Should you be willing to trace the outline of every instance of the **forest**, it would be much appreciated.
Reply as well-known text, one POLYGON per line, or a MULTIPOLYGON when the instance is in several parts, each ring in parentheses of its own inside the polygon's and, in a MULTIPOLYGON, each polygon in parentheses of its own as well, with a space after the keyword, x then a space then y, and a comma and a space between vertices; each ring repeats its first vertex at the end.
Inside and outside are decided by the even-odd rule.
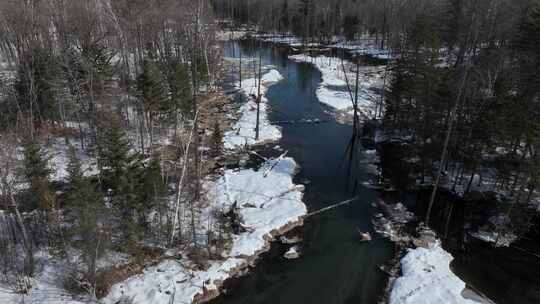
POLYGON ((540 38, 540 10, 538 1, 506 1, 492 0, 466 1, 456 0, 434 1, 333 1, 299 0, 292 1, 214 1, 220 17, 233 19, 239 24, 252 24, 264 32, 291 34, 301 38, 303 44, 316 43, 328 46, 336 45, 343 39, 350 42, 372 39, 377 47, 388 51, 398 57, 390 64, 391 77, 385 87, 383 129, 387 137, 405 142, 408 146, 403 153, 413 160, 412 183, 424 184, 435 181, 465 196, 474 188, 474 184, 488 180, 494 193, 503 193, 514 202, 505 212, 507 216, 515 217, 516 230, 527 229, 535 215, 530 209, 538 183, 539 159, 537 154, 539 135, 539 82, 540 55, 536 46, 540 38))
POLYGON ((194 242, 194 256, 204 251, 197 243, 202 237, 194 230, 199 220, 197 201, 202 192, 200 187, 201 159, 212 153, 219 153, 220 143, 216 139, 211 152, 199 153, 200 142, 212 142, 211 136, 204 135, 205 127, 219 135, 219 126, 199 117, 210 113, 197 107, 213 91, 220 72, 220 55, 215 46, 215 29, 212 25, 212 13, 205 1, 4 1, 0 3, 2 71, 0 113, 1 142, 0 195, 2 280, 17 292, 26 293, 32 283, 27 279, 35 274, 35 254, 47 246, 51 255, 78 262, 69 267, 65 285, 77 292, 100 293, 97 260, 111 248, 132 255, 141 261, 170 246, 194 242), (177 197, 176 208, 190 210, 191 224, 186 225, 173 216, 165 202, 171 195, 177 197))
MULTIPOLYGON (((427 191, 426 208, 417 217, 445 237, 459 230, 461 223, 451 221, 454 204, 438 205, 441 193, 473 202, 480 195, 490 219, 482 221, 494 247, 506 246, 538 229, 540 206, 540 25, 540 1, 534 0, 67 0, 1 0, 0 5, 0 259, 0 303, 22 303, 27 300, 53 304, 52 296, 66 303, 118 303, 115 285, 154 266, 159 274, 163 261, 176 260, 187 278, 177 280, 171 301, 170 292, 147 303, 176 303, 177 284, 191 283, 179 293, 189 295, 188 302, 199 303, 218 297, 211 288, 219 289, 225 278, 206 277, 215 267, 248 268, 273 238, 300 225, 309 215, 302 201, 303 186, 293 183, 296 162, 281 150, 275 159, 255 149, 282 137, 265 116, 273 114, 265 95, 270 86, 284 78, 260 57, 239 51, 239 58, 226 58, 223 44, 236 32, 261 47, 265 37, 295 39, 288 51, 302 54, 332 56, 331 49, 348 58, 348 66, 336 64, 346 77, 356 72, 356 85, 347 85, 353 104, 356 129, 360 65, 369 65, 370 55, 353 55, 352 47, 362 45, 387 57, 376 59, 384 63, 384 82, 380 88, 374 117, 368 117, 361 123, 375 126, 373 141, 397 154, 391 169, 381 169, 402 191, 427 191), (275 209, 291 212, 265 226, 249 212, 283 198, 301 203, 275 209), (229 95, 233 92, 243 92, 253 115, 240 118, 256 116, 256 128, 244 134, 245 125, 233 123, 242 110, 229 95), (238 181, 237 188, 253 187, 268 196, 268 201, 234 191, 232 181, 238 181), (237 242, 242 237, 262 247, 245 253, 237 242), (241 78, 234 91, 225 87, 233 74, 241 78), (54 283, 44 283, 48 269, 59 275, 54 283), (247 171, 254 157, 264 170, 247 171), (231 170, 230 163, 245 165, 231 170), (229 140, 242 135, 241 143, 229 140)), ((136 297, 124 303, 146 303, 136 297)))

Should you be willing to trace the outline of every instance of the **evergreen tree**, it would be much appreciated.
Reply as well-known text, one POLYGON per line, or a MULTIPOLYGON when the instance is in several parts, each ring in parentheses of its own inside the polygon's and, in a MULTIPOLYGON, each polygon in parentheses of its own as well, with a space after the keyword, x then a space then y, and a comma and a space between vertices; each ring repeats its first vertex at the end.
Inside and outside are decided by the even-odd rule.
POLYGON ((360 22, 360 21, 357 16, 351 15, 346 15, 344 19, 343 20, 343 33, 347 40, 354 40, 356 34, 358 30, 357 28, 360 22))
POLYGON ((539 95, 540 89, 540 75, 538 72, 540 69, 540 53, 538 50, 538 46, 540 43, 540 7, 533 8, 529 15, 521 25, 520 25, 517 38, 514 44, 514 49, 519 53, 519 83, 518 85, 523 98, 530 100, 539 95))
POLYGON ((166 88, 164 85, 164 80, 161 73, 156 65, 153 61, 147 60, 143 63, 143 71, 137 80, 137 86, 144 109, 152 122, 156 114, 161 113, 169 113, 172 109, 168 97, 166 88))
POLYGON ((129 143, 126 139, 125 134, 116 118, 104 118, 107 119, 111 119, 111 121, 102 124, 101 127, 102 132, 99 137, 98 154, 98 161, 100 169, 100 180, 105 190, 111 189, 113 193, 119 192, 122 188, 122 184, 126 182, 127 172, 131 160, 129 155, 130 149, 129 143))
POLYGON ((124 235, 123 249, 127 252, 138 252, 139 248, 137 244, 143 237, 144 229, 146 225, 145 211, 145 195, 142 191, 144 188, 145 174, 142 162, 142 156, 139 154, 130 155, 125 178, 120 185, 120 189, 113 197, 113 202, 119 207, 120 211, 121 228, 124 235))
MULTIPOLYGON (((154 211, 156 216, 160 217, 163 215, 165 200, 167 193, 167 186, 163 179, 161 164, 161 157, 158 152, 154 152, 148 164, 144 170, 141 192, 142 207, 138 210, 139 216, 139 223, 148 233, 150 226, 146 216, 149 212, 154 211)), ((157 231, 158 234, 165 231, 157 231)))
MULTIPOLYGON (((150 137, 150 145, 153 145, 154 131, 154 124, 159 114, 169 113, 174 109, 167 94, 167 91, 164 85, 164 80, 161 73, 154 62, 149 60, 145 60, 143 66, 143 71, 137 80, 137 85, 141 102, 141 114, 143 114, 145 124, 150 137)), ((141 123, 141 138, 143 138, 143 128, 141 123)), ((141 148, 143 151, 143 146, 141 143, 141 148)))
POLYGON ((71 232, 74 246, 81 249, 83 259, 87 268, 86 275, 86 279, 93 284, 96 274, 96 260, 104 251, 108 243, 104 229, 100 224, 100 221, 104 220, 105 210, 102 197, 93 184, 88 179, 84 178, 80 162, 75 153, 75 149, 71 146, 70 151, 70 161, 68 165, 68 178, 67 205, 74 218, 74 228, 71 232))
POLYGON ((120 220, 120 230, 122 234, 124 247, 127 251, 136 250, 136 244, 141 236, 142 227, 140 227, 138 218, 142 217, 144 203, 141 195, 144 173, 140 154, 130 152, 129 142, 125 139, 125 135, 117 120, 113 120, 101 129, 105 130, 100 137, 99 153, 98 157, 101 169, 100 175, 103 187, 108 190, 108 193, 111 203, 117 212, 120 220))
POLYGON ((31 206, 45 212, 50 215, 55 209, 56 200, 54 191, 50 182, 50 175, 51 171, 48 166, 48 159, 42 150, 40 144, 36 141, 29 141, 24 146, 24 176, 30 186, 30 198, 31 206))
MULTIPOLYGON (((76 155, 76 151, 74 147, 70 145, 69 150, 69 162, 66 169, 68 175, 66 180, 67 184, 67 193, 76 193, 77 189, 83 182, 83 172, 81 168, 81 164, 79 160, 76 155)), ((77 198, 74 199, 68 198, 69 203, 67 205, 72 205, 77 202, 77 198)))
POLYGON ((172 104, 175 108, 175 110, 180 112, 183 115, 187 117, 193 117, 193 101, 191 93, 191 83, 189 73, 189 69, 186 65, 182 64, 176 64, 173 72, 169 80, 171 94, 172 104))

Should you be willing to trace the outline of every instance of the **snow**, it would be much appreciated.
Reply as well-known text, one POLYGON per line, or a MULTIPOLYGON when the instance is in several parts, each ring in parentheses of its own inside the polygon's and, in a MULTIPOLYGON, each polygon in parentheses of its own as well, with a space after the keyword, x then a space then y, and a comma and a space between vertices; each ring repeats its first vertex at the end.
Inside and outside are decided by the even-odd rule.
MULTIPOLYGON (((55 181, 63 181, 68 175, 67 169, 70 157, 70 149, 69 145, 66 145, 63 139, 57 138, 53 140, 51 144, 45 146, 45 153, 49 159, 48 165, 52 172, 51 179, 55 181)), ((70 144, 74 147, 76 156, 79 160, 81 164, 81 168, 85 176, 92 176, 98 174, 97 162, 82 149, 79 142, 70 141, 72 142, 70 144)))
POLYGON ((514 233, 510 232, 502 232, 483 230, 481 229, 477 231, 468 233, 472 236, 485 242, 494 243, 496 247, 509 247, 514 241, 518 239, 518 238, 514 233))
MULTIPOLYGON (((345 111, 352 114, 353 109, 351 95, 347 88, 347 83, 341 62, 339 58, 323 56, 315 57, 303 54, 289 56, 289 59, 298 62, 304 62, 313 64, 322 73, 322 81, 316 93, 319 101, 339 111, 345 111)), ((359 85, 358 105, 359 109, 365 116, 370 118, 375 116, 376 107, 379 97, 369 89, 376 88, 382 89, 382 76, 383 67, 369 67, 361 66, 362 71, 360 76, 359 85)), ((350 86, 354 91, 355 73, 348 71, 347 76, 350 86)), ((346 67, 351 64, 344 61, 346 67)))
POLYGON ((222 41, 237 40, 242 38, 246 36, 249 32, 245 30, 221 30, 216 33, 216 38, 218 41, 222 41))
POLYGON ((273 69, 269 71, 269 72, 262 76, 262 83, 273 83, 278 82, 284 79, 282 75, 277 70, 273 69))
POLYGON ((34 256, 36 267, 36 273, 35 277, 30 279, 32 287, 27 294, 22 294, 14 292, 13 287, 0 283, 0 303, 36 303, 59 304, 78 304, 89 303, 89 299, 82 298, 78 299, 71 295, 69 292, 62 288, 62 275, 67 276, 71 272, 65 262, 52 256, 45 251, 39 251, 34 256))
MULTIPOLYGON (((271 124, 268 119, 268 111, 269 107, 267 98, 264 96, 270 86, 283 79, 282 75, 276 69, 272 69, 262 76, 261 87, 261 94, 260 113, 259 140, 255 139, 256 131, 255 133, 257 112, 257 104, 249 95, 257 95, 258 91, 258 80, 254 78, 247 79, 242 81, 241 91, 248 96, 248 101, 240 107, 239 111, 240 115, 240 119, 233 125, 233 130, 229 131, 224 134, 224 148, 231 150, 240 148, 246 145, 250 146, 279 140, 281 137, 281 131, 278 127, 271 124)), ((237 86, 240 86, 238 82, 237 86)))
POLYGON ((391 291, 389 304, 401 304, 410 303, 419 304, 446 303, 473 304, 477 302, 464 298, 462 294, 466 286, 464 282, 460 279, 451 271, 449 265, 454 258, 441 247, 440 243, 436 242, 428 248, 422 248, 410 249, 409 251, 401 261, 402 275, 395 281, 391 291))
POLYGON ((387 60, 397 58, 397 55, 393 55, 391 51, 387 49, 381 49, 380 44, 376 39, 368 34, 361 35, 358 40, 348 40, 344 37, 340 36, 333 36, 328 42, 319 42, 303 43, 302 39, 290 33, 270 34, 272 33, 264 33, 262 34, 258 34, 252 35, 257 39, 267 42, 269 42, 288 45, 293 48, 298 48, 303 46, 308 47, 324 49, 325 48, 339 49, 346 50, 355 55, 366 55, 373 58, 387 60))
POLYGON ((203 292, 203 285, 207 288, 216 288, 210 283, 205 283, 214 280, 223 280, 228 277, 231 270, 239 265, 242 261, 238 259, 230 259, 222 264, 214 264, 206 271, 191 271, 184 267, 180 262, 171 259, 163 261, 159 265, 148 268, 140 275, 134 276, 123 282, 114 286, 108 296, 103 299, 103 303, 116 303, 124 299, 130 299, 135 303, 191 303, 196 295, 203 292))
POLYGON ((296 164, 292 158, 283 158, 275 165, 276 160, 267 161, 258 171, 250 170, 243 170, 236 172, 230 170, 226 171, 222 179, 218 181, 215 191, 217 200, 227 210, 235 201, 238 206, 244 206, 239 212, 244 221, 244 225, 249 228, 247 232, 237 237, 230 255, 236 256, 243 255, 251 256, 264 245, 267 236, 276 229, 297 221, 308 212, 305 206, 301 201, 302 197, 301 188, 292 183, 292 177, 296 168, 296 164), (259 244, 254 247, 253 243, 259 244))
POLYGON ((234 236, 232 248, 224 261, 212 261, 208 270, 192 270, 179 260, 168 259, 153 267, 147 268, 142 274, 134 276, 123 282, 113 286, 109 295, 103 299, 103 304, 113 304, 123 298, 132 299, 134 304, 191 303, 196 297, 200 297, 207 291, 216 291, 224 280, 236 275, 248 266, 257 255, 267 250, 271 240, 279 234, 302 224, 303 217, 307 214, 307 208, 302 202, 302 191, 291 181, 297 166, 292 158, 283 158, 276 164, 277 160, 269 160, 257 169, 227 170, 215 181, 209 181, 204 185, 210 192, 214 206, 228 211, 235 202, 246 231, 234 236))

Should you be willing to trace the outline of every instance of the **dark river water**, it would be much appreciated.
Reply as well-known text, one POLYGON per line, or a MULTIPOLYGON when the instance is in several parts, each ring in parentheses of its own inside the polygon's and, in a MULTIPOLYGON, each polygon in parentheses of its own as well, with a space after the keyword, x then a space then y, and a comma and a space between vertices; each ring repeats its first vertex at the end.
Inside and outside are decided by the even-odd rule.
POLYGON ((387 277, 378 267, 388 261, 394 255, 394 246, 387 240, 378 238, 368 243, 360 243, 358 230, 372 231, 371 218, 372 209, 371 204, 379 196, 376 192, 360 185, 370 177, 363 160, 365 148, 358 142, 351 146, 352 126, 336 123, 328 108, 318 101, 315 92, 321 80, 321 73, 309 64, 298 63, 288 60, 284 52, 270 46, 253 48, 244 43, 229 42, 224 45, 225 57, 238 57, 241 48, 243 58, 262 56, 264 64, 271 64, 279 70, 285 79, 270 88, 267 95, 271 108, 270 121, 296 121, 302 119, 319 119, 325 122, 318 124, 296 124, 278 123, 282 128, 283 137, 278 144, 300 165, 301 169, 294 181, 307 183, 303 200, 310 211, 357 196, 358 200, 348 205, 308 219, 300 231, 303 238, 301 259, 287 260, 281 256, 286 247, 275 243, 272 250, 261 259, 248 275, 228 283, 227 292, 212 303, 326 303, 376 303, 383 292, 387 277))

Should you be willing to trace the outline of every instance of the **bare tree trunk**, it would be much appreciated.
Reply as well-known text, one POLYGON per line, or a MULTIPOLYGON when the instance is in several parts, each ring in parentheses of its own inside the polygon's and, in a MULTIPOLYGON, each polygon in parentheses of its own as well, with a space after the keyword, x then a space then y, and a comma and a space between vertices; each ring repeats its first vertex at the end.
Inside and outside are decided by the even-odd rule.
POLYGON ((239 47, 239 80, 240 90, 242 87, 242 51, 240 45, 239 47))
POLYGON ((262 78, 261 76, 262 56, 260 52, 259 54, 259 58, 258 83, 258 91, 256 99, 257 108, 256 121, 255 136, 255 140, 259 140, 260 124, 260 104, 262 100, 261 91, 261 82, 262 78))
POLYGON ((453 210, 454 206, 454 204, 453 202, 449 202, 450 206, 449 207, 445 224, 444 233, 445 238, 448 238, 449 225, 451 220, 453 210))
POLYGON ((359 63, 357 59, 356 66, 356 71, 355 90, 355 94, 353 108, 354 106, 353 125, 353 134, 357 137, 360 133, 359 129, 360 121, 359 123, 358 106, 358 99, 359 79, 359 63))
MULTIPOLYGON (((173 223, 169 240, 169 245, 172 245, 174 241, 176 231, 176 227, 178 223, 178 215, 184 182, 187 170, 187 166, 189 157, 189 151, 191 147, 193 136, 196 131, 195 124, 194 124, 190 132, 190 135, 188 141, 184 150, 184 154, 180 179, 177 184, 177 190, 175 207, 175 211, 173 215, 173 223)), ((195 114, 195 120, 197 119, 198 113, 197 111, 195 114)))

